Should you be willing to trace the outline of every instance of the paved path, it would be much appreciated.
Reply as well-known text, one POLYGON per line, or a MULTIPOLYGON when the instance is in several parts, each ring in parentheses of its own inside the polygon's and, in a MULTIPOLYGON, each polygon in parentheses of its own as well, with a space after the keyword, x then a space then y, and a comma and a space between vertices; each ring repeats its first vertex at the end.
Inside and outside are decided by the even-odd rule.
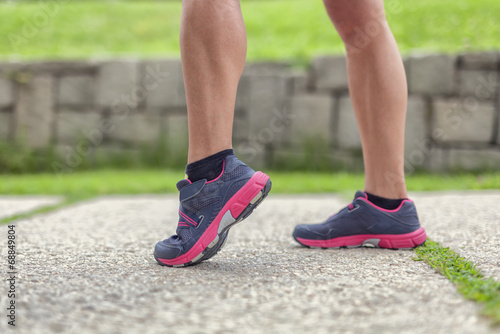
MULTIPOLYGON (((17 228, 19 258, 18 333, 214 333, 300 333, 308 331, 316 333, 377 333, 381 332, 422 333, 493 333, 487 322, 477 315, 477 306, 461 297, 450 282, 423 263, 412 260, 414 252, 372 249, 326 250, 301 248, 289 237, 294 225, 311 219, 320 221, 347 203, 332 196, 275 196, 271 195, 250 218, 232 230, 229 242, 220 254, 211 260, 194 267, 176 269, 157 266, 152 256, 153 245, 159 240, 171 234, 176 225, 177 197, 173 196, 154 197, 150 196, 102 198, 18 223, 17 228)), ((446 234, 439 234, 448 213, 430 197, 420 195, 418 209, 434 239, 448 240, 446 234)), ((478 216, 464 208, 465 216, 480 223, 478 216)), ((0 294, 1 305, 7 305, 6 294, 0 294)), ((4 318, 0 324, 0 333, 7 324, 4 318)), ((1 253, 5 259, 6 248, 2 246, 1 253)), ((5 241, 6 226, 1 232, 5 241)), ((469 201, 481 201, 480 196, 469 201)))
POLYGON ((413 197, 417 204, 417 210, 429 235, 436 241, 456 251, 477 265, 486 276, 493 277, 500 282, 500 192, 496 191, 482 192, 469 192, 437 193, 417 194, 413 197))
POLYGON ((62 201, 62 197, 50 196, 10 196, 0 195, 0 219, 13 216, 14 215, 31 211, 38 208, 45 206, 53 205, 57 204, 62 201))

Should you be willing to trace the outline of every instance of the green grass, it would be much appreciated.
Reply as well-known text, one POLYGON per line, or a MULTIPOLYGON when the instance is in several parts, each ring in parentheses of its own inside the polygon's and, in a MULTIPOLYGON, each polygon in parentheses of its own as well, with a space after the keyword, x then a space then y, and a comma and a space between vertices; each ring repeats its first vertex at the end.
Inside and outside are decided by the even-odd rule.
MULTIPOLYGON (((181 1, 126 1, 86 1, 65 3, 34 31, 27 31, 27 22, 33 22, 33 17, 42 13, 37 0, 32 2, 2 3, 0 7, 0 29, 3 33, 0 41, 1 59, 48 59, 128 56, 149 57, 179 57, 178 37, 181 7, 181 1)), ((416 50, 452 52, 470 50, 500 49, 500 22, 496 15, 500 10, 500 2, 493 0, 445 0, 441 1, 425 0, 414 2, 387 0, 388 19, 403 54, 416 50), (394 4, 400 4, 400 11, 393 12, 394 4)), ((255 1, 242 0, 242 7, 248 33, 248 56, 250 60, 278 59, 304 63, 314 55, 328 53, 342 53, 343 47, 325 12, 321 0, 255 1)))
POLYGON ((414 249, 417 256, 415 260, 424 261, 455 284, 459 292, 466 298, 478 302, 483 306, 481 313, 493 319, 494 324, 500 324, 500 283, 490 278, 484 278, 480 271, 476 268, 474 264, 461 257, 456 253, 448 248, 443 247, 438 243, 428 239, 424 246, 414 249))
MULTIPOLYGON (((103 170, 76 172, 63 175, 59 177, 52 173, 40 174, 0 175, 0 194, 34 194, 63 195, 71 197, 84 197, 111 194, 170 193, 176 193, 175 183, 185 176, 183 171, 167 170, 119 170, 109 169, 103 170)), ((340 193, 352 192, 363 187, 364 178, 362 174, 353 174, 344 172, 332 173, 282 172, 273 171, 269 172, 273 182, 273 194, 323 193, 331 192, 340 193)), ((412 175, 407 178, 408 188, 412 191, 491 189, 500 189, 500 172, 476 175, 470 174, 440 175, 434 174, 420 174, 412 175)))

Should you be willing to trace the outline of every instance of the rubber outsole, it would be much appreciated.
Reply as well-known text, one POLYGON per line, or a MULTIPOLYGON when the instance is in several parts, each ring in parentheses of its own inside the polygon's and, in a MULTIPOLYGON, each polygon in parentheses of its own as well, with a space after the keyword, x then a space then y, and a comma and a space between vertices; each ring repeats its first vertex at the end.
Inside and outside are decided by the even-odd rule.
POLYGON ((384 235, 368 235, 370 234, 341 237, 325 240, 317 240, 298 238, 293 236, 298 243, 309 248, 317 248, 328 249, 370 247, 370 248, 401 249, 412 249, 424 244, 427 238, 424 228, 420 228, 413 232, 405 234, 397 235, 388 234, 384 235))
POLYGON ((253 213, 253 212, 262 202, 267 196, 270 191, 272 183, 270 179, 266 184, 266 186, 261 190, 259 198, 256 202, 249 204, 245 209, 237 218, 234 223, 231 224, 224 228, 219 235, 219 239, 217 243, 197 262, 192 264, 200 262, 205 261, 216 255, 225 246, 229 232, 230 228, 237 224, 241 222, 253 213))
POLYGON ((155 258, 159 265, 170 267, 185 267, 198 264, 209 259, 217 254, 222 249, 226 242, 230 228, 247 218, 262 202, 266 198, 270 191, 272 186, 272 183, 268 176, 263 173, 259 173, 267 179, 265 185, 261 188, 257 194, 252 196, 248 204, 245 206, 240 203, 235 203, 227 210, 219 223, 217 234, 209 244, 195 257, 190 261, 186 263, 176 264, 170 264, 164 262, 166 261, 171 261, 158 258, 154 253, 155 258), (230 209, 239 213, 236 218, 232 218, 230 209))

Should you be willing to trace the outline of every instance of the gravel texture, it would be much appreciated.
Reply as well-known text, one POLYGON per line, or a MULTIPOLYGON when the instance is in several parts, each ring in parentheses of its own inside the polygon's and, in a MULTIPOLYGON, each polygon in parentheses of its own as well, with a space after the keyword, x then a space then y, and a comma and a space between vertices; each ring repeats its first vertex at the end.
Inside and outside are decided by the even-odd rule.
POLYGON ((59 197, 49 196, 10 196, 0 195, 0 219, 13 216, 14 215, 31 211, 38 208, 45 206, 59 204, 63 199, 59 197))
POLYGON ((416 203, 418 212, 423 225, 432 239, 454 250, 477 265, 486 276, 490 276, 500 281, 500 192, 496 191, 486 192, 438 193, 416 194, 412 197, 416 203))
MULTIPOLYGON (((412 260, 414 252, 373 249, 350 249, 332 250, 308 249, 298 246, 290 236, 296 223, 321 221, 347 203, 334 197, 313 195, 280 197, 271 195, 248 219, 232 229, 228 243, 218 256, 197 266, 185 268, 168 268, 157 265, 152 256, 153 248, 157 241, 168 236, 175 230, 178 203, 176 196, 109 197, 84 203, 17 223, 18 247, 18 315, 17 332, 22 333, 299 333, 305 332, 324 333, 494 333, 487 320, 477 315, 478 306, 461 298, 450 282, 423 263, 412 260)), ((426 206, 423 200, 419 210, 426 220, 431 220, 424 210, 442 210, 436 206, 426 206)), ((6 293, 0 293, 1 305, 7 305, 6 293)), ((4 318, 0 324, 0 333, 7 326, 4 318)), ((5 259, 7 247, 1 247, 1 254, 5 259)), ((2 233, 5 241, 6 227, 2 226, 2 233)))

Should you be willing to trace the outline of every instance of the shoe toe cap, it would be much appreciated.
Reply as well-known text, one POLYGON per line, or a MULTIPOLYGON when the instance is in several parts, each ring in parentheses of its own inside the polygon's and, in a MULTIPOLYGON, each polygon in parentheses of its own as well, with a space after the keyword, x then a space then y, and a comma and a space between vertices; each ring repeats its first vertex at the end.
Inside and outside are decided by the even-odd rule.
POLYGON ((154 254, 157 258, 164 259, 173 259, 177 257, 181 254, 182 250, 182 246, 179 244, 172 243, 171 239, 167 239, 157 243, 155 247, 154 254))
POLYGON ((318 235, 312 231, 310 229, 310 225, 305 224, 301 224, 296 226, 293 235, 294 238, 311 239, 317 239, 318 235))

